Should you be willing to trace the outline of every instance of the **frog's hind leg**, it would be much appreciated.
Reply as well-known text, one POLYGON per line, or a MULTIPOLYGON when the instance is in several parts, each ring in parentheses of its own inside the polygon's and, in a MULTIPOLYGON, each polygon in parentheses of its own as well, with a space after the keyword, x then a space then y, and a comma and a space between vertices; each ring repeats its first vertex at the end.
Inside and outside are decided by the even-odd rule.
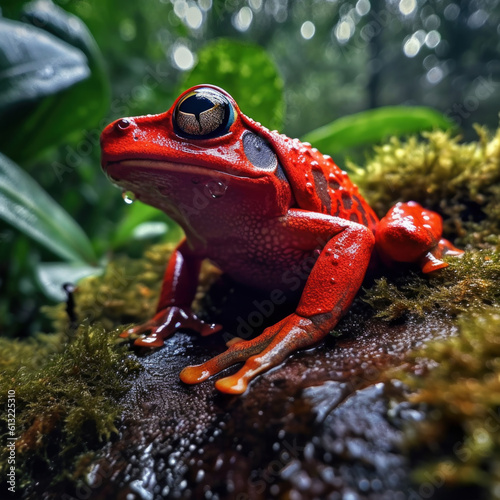
POLYGON ((374 234, 363 225, 335 217, 290 209, 288 223, 311 233, 313 238, 323 236, 328 239, 316 261, 308 278, 296 311, 277 323, 265 329, 261 335, 249 341, 237 341, 229 346, 227 351, 200 365, 186 367, 179 376, 183 382, 191 384, 200 382, 241 361, 246 362, 236 373, 218 380, 215 387, 222 392, 230 394, 240 394, 245 391, 250 381, 259 374, 277 366, 292 353, 303 348, 313 346, 323 339, 335 326, 342 315, 348 308, 362 283, 371 255, 374 244, 374 234))
POLYGON ((425 209, 416 202, 397 203, 380 222, 376 232, 376 247, 382 258, 398 262, 417 263, 421 266, 422 272, 427 273, 449 266, 440 258, 446 254, 456 256, 462 255, 463 251, 457 248, 447 240, 442 237, 442 218, 436 213, 425 209))
POLYGON ((249 341, 238 341, 230 345, 228 350, 200 365, 185 367, 180 375, 182 381, 189 384, 199 383, 233 365, 245 361, 244 367, 234 374, 218 380, 215 385, 219 391, 232 394, 239 394, 245 391, 250 381, 257 375, 283 362, 290 354, 296 350, 313 345, 324 337, 325 332, 315 326, 311 319, 292 314, 271 327, 267 328, 261 335, 249 341))

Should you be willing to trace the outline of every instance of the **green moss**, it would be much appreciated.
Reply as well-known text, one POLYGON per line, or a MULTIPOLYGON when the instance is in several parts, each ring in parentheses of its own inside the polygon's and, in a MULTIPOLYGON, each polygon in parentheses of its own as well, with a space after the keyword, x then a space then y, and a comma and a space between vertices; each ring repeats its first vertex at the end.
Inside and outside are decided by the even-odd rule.
POLYGON ((423 318, 431 314, 445 316, 457 326, 457 336, 433 342, 411 354, 411 358, 426 358, 433 361, 436 367, 416 376, 402 370, 396 375, 407 384, 410 390, 409 400, 425 409, 427 418, 421 423, 408 425, 406 432, 410 455, 415 465, 414 480, 423 486, 472 487, 484 497, 500 498, 500 253, 500 150, 500 129, 490 136, 485 129, 477 127, 479 141, 464 145, 448 133, 438 131, 424 134, 424 139, 411 138, 404 141, 393 139, 377 149, 364 170, 352 164, 353 176, 368 200, 381 216, 397 201, 415 200, 445 216, 445 234, 456 238, 455 242, 469 250, 460 258, 446 258, 449 267, 428 275, 407 270, 390 271, 364 291, 363 300, 372 306, 377 317, 387 320, 402 320, 408 317, 423 318))
POLYGON ((350 176, 358 185, 366 198, 379 215, 383 216, 395 202, 413 200, 419 202, 425 207, 436 211, 445 217, 445 234, 458 237, 457 244, 480 248, 500 248, 500 128, 491 136, 483 127, 475 127, 480 140, 466 144, 459 143, 459 137, 452 137, 450 132, 435 131, 423 134, 424 141, 414 137, 404 140, 393 138, 385 145, 375 148, 375 154, 362 169, 353 163, 347 164, 354 173, 350 176))
POLYGON ((489 251, 468 251, 460 258, 447 257, 448 267, 428 275, 418 274, 411 272, 403 274, 391 279, 384 277, 378 279, 372 287, 365 290, 365 295, 361 298, 375 309, 377 317, 389 320, 393 320, 409 316, 422 318, 430 313, 455 316, 471 310, 480 310, 489 306, 500 306, 500 254, 489 251))
MULTIPOLYGON (((98 326, 81 325, 73 340, 60 352, 48 358, 41 368, 35 368, 29 364, 16 368, 10 366, 4 371, 0 380, 0 392, 5 406, 8 391, 15 391, 16 417, 14 436, 18 438, 16 444, 16 464, 20 487, 25 488, 33 481, 42 479, 57 463, 57 470, 70 471, 75 456, 94 448, 100 440, 107 439, 116 431, 115 424, 120 412, 120 407, 117 403, 118 399, 128 389, 127 376, 140 367, 124 348, 117 348, 113 335, 98 326)), ((2 420, 0 432, 4 438, 9 435, 6 422, 2 420)), ((0 471, 3 475, 7 455, 3 453, 0 471)))
MULTIPOLYGON (((88 278, 80 283, 75 293, 76 310, 79 326, 75 333, 71 330, 64 304, 43 309, 53 322, 55 333, 41 334, 35 338, 26 340, 0 339, 0 404, 6 405, 9 390, 15 390, 16 420, 14 435, 16 439, 16 474, 19 487, 29 491, 38 480, 43 484, 49 479, 53 483, 76 479, 85 473, 89 453, 98 448, 116 432, 116 423, 122 410, 119 401, 130 385, 130 375, 139 370, 141 366, 125 346, 117 346, 118 333, 124 328, 117 325, 147 318, 153 313, 166 261, 172 245, 164 245, 151 248, 142 259, 135 260, 120 256, 110 263, 102 276, 88 278)), ((4 449, 0 457, 0 475, 5 478, 8 450, 4 449)), ((10 430, 5 419, 0 422, 0 435, 5 443, 10 430)))
POLYGON ((500 314, 497 307, 463 315, 459 321, 459 336, 432 343, 413 356, 424 356, 436 361, 436 367, 424 377, 403 377, 414 393, 410 398, 413 403, 424 404, 431 410, 426 421, 407 431, 419 466, 414 473, 415 480, 422 482, 427 481, 429 477, 437 478, 448 486, 462 484, 478 486, 487 491, 490 498, 500 498, 500 314), (427 460, 422 464, 422 452, 427 460))
POLYGON ((84 280, 79 284, 75 297, 77 314, 80 319, 87 318, 91 323, 98 321, 106 328, 110 329, 122 324, 146 320, 153 316, 166 264, 173 248, 171 244, 155 245, 144 253, 143 259, 131 259, 125 256, 118 257, 109 263, 103 275, 94 277, 84 280))

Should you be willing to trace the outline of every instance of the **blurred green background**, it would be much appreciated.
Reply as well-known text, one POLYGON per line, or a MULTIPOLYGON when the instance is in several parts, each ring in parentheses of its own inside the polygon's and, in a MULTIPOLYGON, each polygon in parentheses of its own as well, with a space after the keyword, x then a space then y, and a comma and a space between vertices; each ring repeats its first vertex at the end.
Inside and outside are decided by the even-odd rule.
POLYGON ((46 327, 38 312, 39 305, 61 298, 60 284, 102 267, 111 252, 123 251, 137 255, 155 240, 179 237, 179 232, 165 216, 137 203, 129 207, 101 172, 98 139, 102 127, 117 117, 164 112, 183 89, 198 82, 220 84, 234 96, 244 113, 293 137, 306 138, 325 153, 333 154, 341 167, 345 156, 362 158, 366 147, 389 133, 405 133, 435 126, 450 127, 452 121, 466 139, 474 139, 473 123, 497 127, 500 104, 500 9, 498 0, 449 1, 385 0, 330 1, 258 0, 69 0, 29 2, 2 0, 0 23, 0 301, 0 333, 24 336, 46 327), (407 106, 431 107, 441 114, 423 108, 413 109, 407 106))

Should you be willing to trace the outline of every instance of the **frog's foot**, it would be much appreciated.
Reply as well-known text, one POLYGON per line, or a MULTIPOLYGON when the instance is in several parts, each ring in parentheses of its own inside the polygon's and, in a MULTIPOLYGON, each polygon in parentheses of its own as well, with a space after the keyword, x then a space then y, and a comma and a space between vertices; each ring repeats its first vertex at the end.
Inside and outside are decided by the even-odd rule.
POLYGON ((249 382, 259 374, 282 363, 291 353, 299 349, 315 344, 325 336, 325 332, 317 327, 310 319, 302 317, 296 314, 291 314, 276 324, 268 328, 259 336, 249 341, 242 340, 230 344, 229 348, 223 353, 200 365, 185 367, 180 374, 181 380, 189 385, 201 382, 230 366, 240 362, 245 361, 244 365, 239 371, 232 375, 218 380, 215 385, 219 391, 230 394, 242 394, 247 388, 249 382))
POLYGON ((408 202, 406 203, 397 203, 378 224, 376 234, 376 245, 381 256, 397 262, 419 263, 423 273, 429 273, 448 266, 449 265, 440 258, 444 255, 460 256, 464 252, 442 237, 442 218, 436 213, 425 209, 416 202, 408 202))
POLYGON ((429 273, 448 266, 449 264, 440 259, 444 255, 460 257, 464 254, 464 251, 455 247, 451 242, 443 238, 441 239, 437 245, 423 255, 419 262, 423 273, 429 273))
POLYGON ((172 335, 178 330, 184 328, 196 331, 203 336, 206 336, 221 330, 221 325, 205 323, 194 314, 187 309, 175 306, 170 306, 160 311, 150 320, 142 324, 131 328, 123 332, 120 337, 124 338, 135 339, 133 345, 151 347, 160 347, 164 344, 164 340, 172 335))

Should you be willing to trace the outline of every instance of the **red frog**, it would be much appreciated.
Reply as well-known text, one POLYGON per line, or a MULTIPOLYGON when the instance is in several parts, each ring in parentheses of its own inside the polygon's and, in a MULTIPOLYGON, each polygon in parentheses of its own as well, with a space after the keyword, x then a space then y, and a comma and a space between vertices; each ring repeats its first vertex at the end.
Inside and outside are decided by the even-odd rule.
POLYGON ((268 291, 276 300, 292 288, 298 288, 301 294, 294 312, 249 341, 235 338, 226 351, 200 365, 186 367, 179 376, 187 384, 199 383, 236 363, 245 362, 238 372, 216 381, 216 388, 224 393, 241 394, 257 375, 280 364, 294 351, 316 345, 332 330, 350 305, 361 285, 372 256, 378 254, 384 262, 417 262, 426 273, 448 266, 440 257, 445 253, 456 255, 463 253, 442 237, 442 217, 413 202, 399 203, 380 221, 349 178, 331 159, 310 145, 269 130, 243 114, 231 96, 220 88, 210 85, 192 87, 182 94, 168 111, 162 114, 120 119, 107 126, 101 137, 103 169, 116 185, 135 194, 136 198, 165 212, 183 228, 186 236, 173 253, 167 266, 156 314, 150 321, 124 332, 124 336, 141 334, 134 344, 157 347, 177 330, 186 327, 207 336, 222 327, 203 323, 191 310, 202 260, 208 258, 237 282, 268 291), (290 270, 307 268, 306 278, 302 283, 290 270))

